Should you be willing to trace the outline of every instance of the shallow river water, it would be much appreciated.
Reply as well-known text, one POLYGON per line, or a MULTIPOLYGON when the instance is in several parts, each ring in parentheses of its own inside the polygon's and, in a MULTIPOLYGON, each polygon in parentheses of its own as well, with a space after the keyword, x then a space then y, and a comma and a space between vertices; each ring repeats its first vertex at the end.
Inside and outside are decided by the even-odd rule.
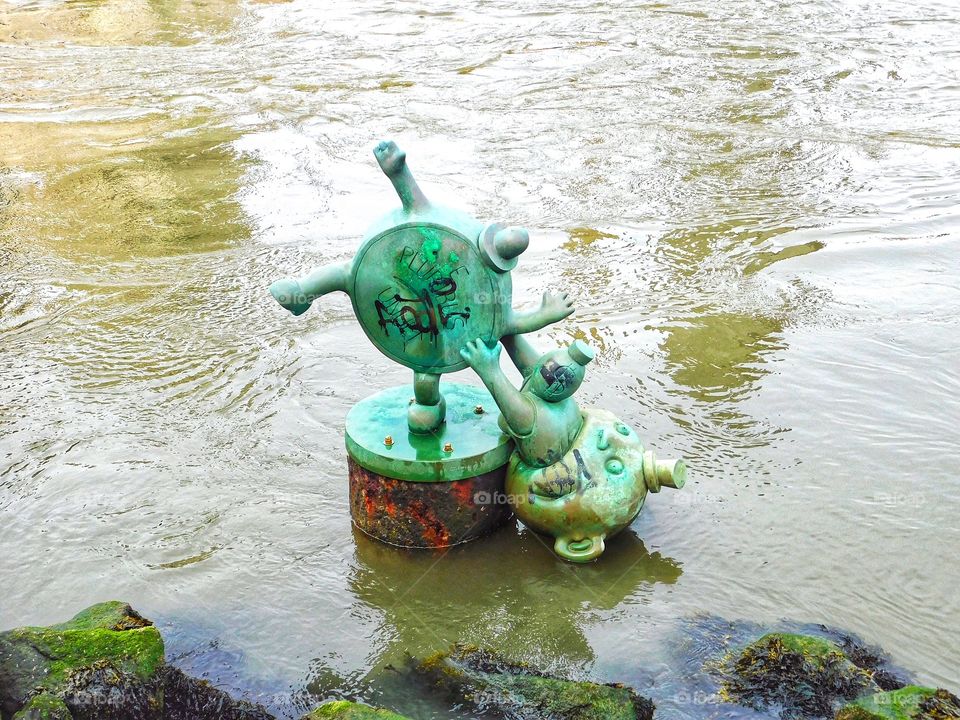
POLYGON ((663 718, 702 713, 672 692, 666 648, 680 621, 700 613, 772 624, 783 618, 842 627, 884 647, 922 682, 960 690, 960 206, 960 12, 955 2, 552 2, 529 0, 235 3, 218 0, 0 0, 0 627, 55 622, 98 600, 122 598, 160 623, 174 662, 290 717, 324 697, 359 695, 428 717, 448 717, 413 697, 379 697, 373 679, 387 667, 460 641, 485 644, 576 676, 631 683, 658 701, 663 718), (343 421, 353 402, 410 376, 368 345, 344 295, 329 296, 299 319, 281 310, 265 292, 272 279, 351 257, 368 222, 398 203, 370 150, 382 137, 397 139, 427 195, 485 218, 527 225, 533 242, 514 273, 515 301, 531 304, 545 289, 570 290, 578 312, 537 337, 541 347, 582 336, 599 350, 580 395, 621 415, 663 456, 683 455, 691 468, 686 489, 652 496, 642 514, 596 564, 579 568, 559 562, 540 538, 517 527, 443 554, 409 553, 383 547, 352 530, 348 514, 343 421))

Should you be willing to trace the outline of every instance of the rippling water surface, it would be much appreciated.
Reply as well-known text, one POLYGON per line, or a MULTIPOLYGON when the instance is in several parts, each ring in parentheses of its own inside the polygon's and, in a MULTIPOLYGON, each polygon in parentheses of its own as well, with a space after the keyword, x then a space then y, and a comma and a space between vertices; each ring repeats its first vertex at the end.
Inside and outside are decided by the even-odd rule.
MULTIPOLYGON (((290 716, 324 696, 357 694, 375 699, 384 668, 459 640, 486 644, 574 675, 628 682, 655 696, 665 717, 697 714, 662 688, 673 671, 662 650, 680 620, 699 612, 769 623, 784 618, 845 627, 886 648, 922 682, 960 689, 960 478, 955 457, 960 434, 960 12, 954 2, 537 2, 533 0, 234 3, 223 0, 0 1, 0 627, 57 621, 95 600, 123 598, 162 623, 174 661, 290 716), (409 377, 368 345, 343 295, 326 298, 304 317, 291 318, 265 294, 272 279, 351 256, 367 223, 398 202, 369 151, 379 137, 396 138, 431 198, 531 228, 533 242, 515 274, 516 299, 531 303, 546 288, 571 290, 579 311, 538 337, 540 346, 584 336, 599 350, 581 395, 618 413, 663 455, 683 454, 692 468, 687 489, 656 497, 595 566, 573 568, 555 559, 538 537, 518 528, 442 555, 397 553, 355 533, 348 522, 343 416, 357 399, 409 377)), ((394 695, 391 704, 429 718, 447 715, 394 695)))

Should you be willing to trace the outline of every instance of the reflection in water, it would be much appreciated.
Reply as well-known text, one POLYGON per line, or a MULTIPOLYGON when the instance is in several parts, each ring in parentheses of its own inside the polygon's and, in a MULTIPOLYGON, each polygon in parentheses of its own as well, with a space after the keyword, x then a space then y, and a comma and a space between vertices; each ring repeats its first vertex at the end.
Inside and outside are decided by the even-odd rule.
POLYGON ((390 705, 422 718, 422 690, 405 689, 411 680, 403 670, 411 658, 423 658, 458 642, 497 649, 504 656, 563 674, 581 673, 595 660, 595 651, 583 631, 602 614, 624 604, 646 603, 655 584, 674 584, 681 575, 680 564, 658 552, 650 553, 632 530, 626 530, 610 541, 603 562, 577 568, 556 558, 550 550, 551 543, 525 529, 519 532, 509 529, 497 533, 481 543, 457 547, 438 553, 402 550, 378 543, 355 529, 356 561, 348 585, 363 605, 382 611, 380 650, 367 675, 338 680, 318 659, 302 696, 360 695, 375 702, 384 698, 390 705))
POLYGON ((78 158, 65 167, 51 168, 43 184, 28 185, 21 191, 15 216, 8 214, 6 223, 0 223, 0 235, 11 237, 33 237, 55 245, 62 255, 91 254, 102 256, 146 256, 208 251, 243 239, 249 234, 237 197, 246 164, 229 148, 237 133, 223 130, 192 130, 195 118, 177 127, 165 122, 167 133, 157 141, 147 142, 136 135, 144 130, 143 123, 135 123, 136 129, 117 123, 110 125, 115 137, 98 139, 110 149, 89 142, 86 124, 57 126, 35 139, 34 155, 41 155, 43 146, 87 144, 86 157, 78 158))
POLYGON ((701 402, 730 401, 750 390, 767 371, 763 365, 766 355, 787 348, 782 339, 783 319, 753 314, 738 314, 727 312, 713 312, 703 307, 700 314, 691 317, 683 323, 660 328, 667 334, 662 344, 673 379, 694 399, 701 402))

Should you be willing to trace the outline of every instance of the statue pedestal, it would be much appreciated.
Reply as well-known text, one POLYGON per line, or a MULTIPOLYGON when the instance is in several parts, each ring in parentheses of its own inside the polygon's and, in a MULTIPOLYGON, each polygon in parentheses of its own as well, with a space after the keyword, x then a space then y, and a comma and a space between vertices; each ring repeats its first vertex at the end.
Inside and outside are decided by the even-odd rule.
POLYGON ((414 395, 412 386, 393 387, 358 402, 348 413, 346 424, 346 445, 348 453, 351 516, 356 527, 379 540, 402 547, 439 548, 475 540, 505 523, 512 515, 504 490, 506 466, 513 449, 513 441, 499 430, 497 405, 483 387, 451 383, 440 385, 446 401, 446 420, 436 432, 419 436, 408 431, 407 408, 414 395))

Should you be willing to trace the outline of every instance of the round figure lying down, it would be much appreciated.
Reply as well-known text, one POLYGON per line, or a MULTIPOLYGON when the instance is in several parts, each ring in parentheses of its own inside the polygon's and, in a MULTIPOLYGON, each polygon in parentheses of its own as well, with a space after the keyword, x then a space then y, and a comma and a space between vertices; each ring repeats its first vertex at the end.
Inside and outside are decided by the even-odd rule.
POLYGON ((641 510, 648 491, 658 493, 661 487, 681 488, 687 476, 683 460, 657 461, 652 451, 645 451, 637 434, 610 412, 597 408, 580 408, 572 397, 583 381, 586 365, 595 357, 592 349, 580 340, 540 356, 524 338, 515 335, 502 338, 503 345, 525 380, 519 390, 511 384, 499 366, 501 344, 490 347, 480 339, 469 342, 461 352, 462 358, 476 371, 496 401, 501 412, 500 427, 517 442, 508 466, 506 488, 512 508, 523 523, 534 530, 555 536, 555 552, 571 562, 592 561, 604 551, 604 540, 628 526, 641 510))

